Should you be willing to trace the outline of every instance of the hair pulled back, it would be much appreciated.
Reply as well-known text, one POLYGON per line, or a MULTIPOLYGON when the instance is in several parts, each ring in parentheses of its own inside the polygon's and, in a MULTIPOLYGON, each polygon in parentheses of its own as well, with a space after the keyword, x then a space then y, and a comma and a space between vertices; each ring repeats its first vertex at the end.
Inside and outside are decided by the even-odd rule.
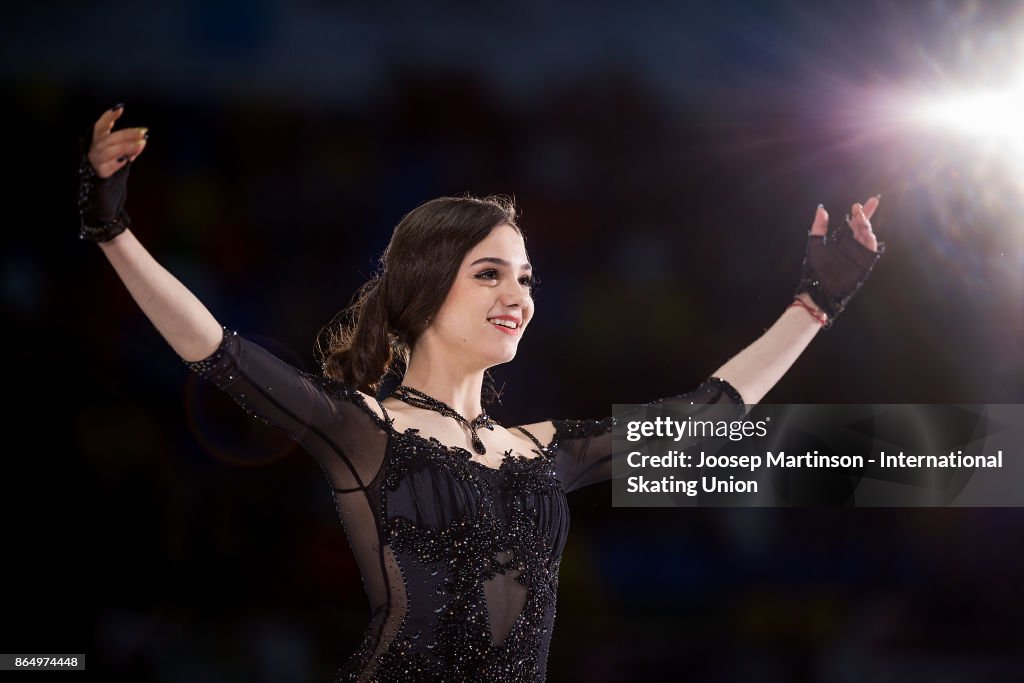
POLYGON ((325 376, 343 381, 364 392, 376 394, 384 375, 394 362, 406 365, 416 342, 445 300, 466 254, 500 224, 507 224, 519 230, 514 199, 496 195, 479 198, 467 195, 459 197, 443 197, 427 201, 406 214, 395 228, 390 241, 381 258, 377 273, 357 291, 349 307, 340 313, 321 333, 327 337, 325 350, 318 338, 317 348, 325 376))

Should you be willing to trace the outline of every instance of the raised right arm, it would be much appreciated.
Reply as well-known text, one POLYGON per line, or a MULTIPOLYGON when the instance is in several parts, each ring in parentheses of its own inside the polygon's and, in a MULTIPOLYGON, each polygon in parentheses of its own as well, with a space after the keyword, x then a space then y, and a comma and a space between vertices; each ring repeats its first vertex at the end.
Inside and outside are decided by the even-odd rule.
POLYGON ((222 340, 222 326, 198 298, 173 275, 157 262, 130 230, 126 230, 108 242, 101 242, 99 246, 136 302, 158 331, 181 358, 187 361, 196 361, 206 358, 216 350, 222 340))
POLYGON ((137 304, 161 335, 191 369, 229 395, 252 416, 292 437, 317 459, 337 490, 362 490, 378 470, 384 449, 382 439, 385 435, 367 401, 368 397, 341 381, 314 376, 287 363, 255 343, 222 326, 196 296, 152 257, 127 226, 131 225, 123 209, 128 166, 145 145, 138 128, 110 133, 121 108, 107 111, 96 123, 86 163, 93 169, 83 173, 82 237, 96 241, 137 304))
POLYGON ((79 207, 82 221, 81 237, 97 243, 138 305, 173 349, 187 362, 206 358, 217 349, 222 339, 222 327, 204 305, 176 278, 155 260, 128 228, 131 224, 124 209, 127 178, 131 165, 144 151, 148 137, 148 128, 125 128, 113 131, 114 125, 124 112, 124 104, 119 104, 104 112, 94 123, 80 171, 79 207))
POLYGON ((193 370, 229 395, 252 417, 289 435, 318 460, 334 486, 346 490, 364 487, 378 467, 382 449, 371 438, 380 431, 373 421, 364 395, 342 383, 325 380, 303 372, 231 330, 223 328, 208 310, 183 284, 156 261, 128 229, 100 246, 135 300, 160 333, 193 370))

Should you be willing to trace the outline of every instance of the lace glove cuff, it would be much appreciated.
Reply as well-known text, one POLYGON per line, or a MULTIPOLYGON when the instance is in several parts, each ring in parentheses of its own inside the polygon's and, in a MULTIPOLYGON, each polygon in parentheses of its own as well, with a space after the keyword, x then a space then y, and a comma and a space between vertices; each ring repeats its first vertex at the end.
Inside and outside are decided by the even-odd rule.
POLYGON ((126 199, 127 183, 131 161, 126 162, 123 167, 108 178, 100 178, 96 173, 85 151, 83 151, 79 168, 79 188, 78 203, 81 225, 79 235, 80 239, 96 242, 106 242, 117 236, 131 225, 130 219, 124 208, 126 199))
POLYGON ((884 243, 878 242, 876 253, 861 245, 847 228, 834 229, 827 235, 809 235, 802 267, 801 279, 793 296, 806 292, 811 298, 828 316, 823 328, 828 329, 836 317, 845 309, 849 302, 866 280, 876 262, 885 249, 884 243))

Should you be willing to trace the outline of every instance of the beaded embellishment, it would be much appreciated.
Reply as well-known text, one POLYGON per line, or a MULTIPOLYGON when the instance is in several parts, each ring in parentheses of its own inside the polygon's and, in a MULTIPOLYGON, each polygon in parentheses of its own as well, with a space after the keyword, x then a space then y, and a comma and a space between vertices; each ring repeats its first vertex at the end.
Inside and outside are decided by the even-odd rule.
MULTIPOLYGON (((360 646, 338 671, 335 681, 503 681, 533 683, 544 680, 556 608, 559 566, 570 524, 566 492, 609 477, 613 451, 609 436, 617 419, 554 421, 554 441, 545 445, 521 428, 534 444, 535 457, 507 451, 497 468, 474 459, 472 450, 447 445, 412 428, 399 433, 382 405, 381 414, 370 408, 368 397, 342 381, 311 375, 292 367, 225 326, 219 346, 205 359, 184 364, 229 394, 252 416, 292 435, 316 458, 327 476, 337 512, 360 568, 373 611, 360 646)), ((697 392, 676 399, 683 411, 698 403, 731 403, 742 413, 742 398, 725 380, 713 378, 697 392)))
POLYGON ((885 250, 885 242, 878 242, 877 251, 872 251, 861 244, 845 230, 834 230, 828 235, 808 235, 800 280, 793 296, 806 292, 828 316, 821 329, 830 329, 834 320, 847 306, 853 297, 866 281, 878 259, 885 250))
POLYGON ((397 637, 377 659, 373 681, 433 680, 534 682, 544 679, 547 649, 555 613, 559 560, 569 528, 568 506, 554 472, 554 460, 546 454, 533 457, 506 455, 500 468, 491 468, 471 459, 467 450, 446 446, 411 429, 393 436, 384 483, 385 542, 394 550, 414 597, 419 594, 419 612, 414 598, 397 637), (428 480, 438 486, 438 471, 445 474, 446 487, 437 493, 466 501, 456 516, 416 520, 397 512, 428 480), (492 632, 486 587, 494 581, 506 586, 517 585, 523 600, 514 621, 499 633, 492 632), (424 631, 424 613, 433 625, 424 631))
MULTIPOLYGON (((539 445, 535 456, 506 452, 499 467, 492 468, 474 459, 471 450, 444 444, 411 428, 402 433, 367 407, 363 395, 340 382, 295 371, 297 394, 307 398, 312 379, 330 401, 359 410, 339 412, 349 432, 325 421, 312 426, 327 438, 337 438, 340 452, 351 435, 375 432, 385 445, 379 472, 361 488, 348 486, 334 489, 339 511, 356 500, 369 500, 372 516, 341 519, 352 539, 371 539, 373 556, 366 581, 389 585, 387 602, 371 617, 373 628, 367 631, 359 648, 337 672, 336 681, 505 681, 531 683, 544 680, 555 614, 559 564, 569 529, 569 507, 555 470, 554 452, 539 445)), ((229 393, 252 416, 249 392, 261 387, 287 406, 291 389, 279 364, 272 369, 277 379, 271 386, 263 362, 270 357, 244 345, 250 343, 225 325, 220 345, 206 358, 184 364, 229 393)))
POLYGON ((447 417, 451 417, 469 429, 471 434, 471 442, 476 453, 481 455, 486 453, 486 449, 477 432, 480 427, 493 431, 495 422, 485 411, 471 421, 466 418, 445 403, 411 387, 401 385, 395 389, 392 395, 396 398, 412 406, 437 412, 447 417))
MULTIPOLYGON (((116 216, 111 220, 94 225, 88 225, 86 215, 95 208, 96 195, 102 183, 113 182, 114 175, 107 179, 100 179, 97 175, 87 156, 83 155, 78 170, 79 181, 78 210, 80 218, 79 239, 96 242, 108 242, 131 226, 130 218, 123 207, 119 209, 116 216)), ((114 174, 127 174, 130 164, 127 164, 114 174)))
POLYGON ((222 326, 222 338, 218 346, 210 355, 203 359, 196 361, 186 361, 182 359, 184 364, 191 370, 196 373, 205 378, 209 377, 224 361, 227 355, 226 347, 232 339, 237 336, 237 331, 232 330, 225 326, 222 326))

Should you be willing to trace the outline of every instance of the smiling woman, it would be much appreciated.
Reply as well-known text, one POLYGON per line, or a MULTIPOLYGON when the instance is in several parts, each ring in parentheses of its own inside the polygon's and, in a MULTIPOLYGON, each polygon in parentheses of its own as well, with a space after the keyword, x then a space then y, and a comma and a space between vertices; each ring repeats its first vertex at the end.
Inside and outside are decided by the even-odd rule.
MULTIPOLYGON (((530 267, 513 203, 507 198, 494 196, 486 198, 441 198, 428 201, 409 213, 399 222, 383 255, 378 274, 361 288, 353 304, 343 314, 344 323, 336 330, 329 330, 323 364, 326 375, 347 381, 366 393, 376 393, 387 366, 396 361, 407 366, 406 377, 410 384, 432 365, 436 374, 439 364, 426 362, 440 354, 458 358, 468 355, 462 367, 451 369, 464 375, 463 368, 479 365, 483 358, 494 359, 486 367, 513 359, 516 345, 495 346, 491 337, 481 337, 478 332, 496 327, 490 320, 499 317, 517 322, 518 331, 508 339, 519 339, 532 313, 530 267), (414 361, 412 348, 419 348, 414 361)), ((460 396, 457 407, 464 413, 474 409, 460 396)), ((434 381, 448 381, 435 376, 434 381)))
MULTIPOLYGON (((325 475, 369 597, 370 619, 360 646, 337 673, 338 681, 544 681, 554 620, 560 561, 569 529, 568 493, 611 477, 613 460, 612 419, 550 420, 506 429, 482 409, 481 391, 487 369, 513 359, 534 314, 532 269, 512 201, 501 197, 446 197, 428 201, 407 214, 395 229, 376 276, 361 288, 338 328, 329 330, 321 377, 300 371, 217 321, 196 297, 152 258, 131 232, 124 209, 127 168, 143 151, 142 133, 112 130, 122 107, 100 116, 83 168, 80 195, 83 239, 97 241, 140 308, 190 368, 222 389, 250 414, 293 438, 317 461, 325 475), (383 375, 396 360, 405 373, 392 394, 378 401, 383 375)), ((683 418, 713 415, 727 421, 740 418, 777 380, 819 330, 843 310, 878 256, 869 220, 879 199, 853 206, 849 237, 826 236, 827 215, 820 206, 811 229, 797 300, 763 336, 690 393, 656 402, 683 418)), ((681 451, 700 439, 676 439, 681 451)))

